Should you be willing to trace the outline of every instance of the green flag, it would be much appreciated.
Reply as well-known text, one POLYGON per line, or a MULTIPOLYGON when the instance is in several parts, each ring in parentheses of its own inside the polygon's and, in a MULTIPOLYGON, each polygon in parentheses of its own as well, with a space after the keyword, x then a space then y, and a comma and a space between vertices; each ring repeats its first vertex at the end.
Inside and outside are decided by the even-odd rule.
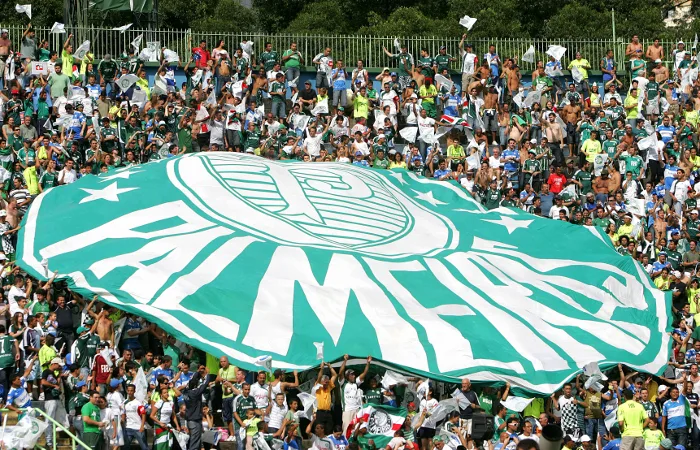
POLYGON ((452 382, 463 376, 485 381, 509 380, 514 387, 533 392, 551 392, 593 360, 604 366, 620 362, 645 372, 659 373, 667 362, 670 348, 668 307, 671 298, 655 288, 639 263, 617 254, 601 230, 540 218, 510 209, 486 211, 455 182, 438 182, 404 171, 373 170, 347 164, 278 162, 241 153, 197 153, 82 179, 73 184, 50 189, 34 200, 19 232, 18 263, 33 276, 45 278, 55 270, 76 292, 88 297, 98 294, 105 302, 155 322, 184 341, 216 355, 227 355, 243 367, 252 368, 258 355, 271 355, 274 368, 305 369, 319 364, 314 343, 324 343, 324 360, 331 361, 348 354, 374 357, 393 368, 452 382))
POLYGON ((366 448, 368 440, 373 440, 376 448, 381 449, 385 448, 389 442, 394 436, 395 431, 402 429, 407 415, 407 410, 403 408, 392 407, 384 405, 370 404, 366 404, 357 414, 347 433, 350 434, 350 430, 354 430, 356 426, 367 429, 366 433, 360 435, 358 439, 361 444, 366 448))

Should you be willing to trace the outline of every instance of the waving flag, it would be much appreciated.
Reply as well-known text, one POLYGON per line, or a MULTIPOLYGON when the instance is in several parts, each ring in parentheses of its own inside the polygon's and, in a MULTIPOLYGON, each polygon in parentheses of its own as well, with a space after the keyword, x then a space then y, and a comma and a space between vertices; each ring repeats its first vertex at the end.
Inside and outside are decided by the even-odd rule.
POLYGON ((384 405, 367 404, 358 412, 356 417, 345 432, 348 437, 358 424, 362 428, 367 428, 367 433, 359 438, 361 444, 365 444, 372 438, 377 448, 385 448, 394 435, 396 431, 402 428, 407 416, 407 410, 404 408, 397 408, 384 405))
POLYGON ((276 161, 239 153, 209 152, 192 154, 86 178, 72 184, 49 189, 34 199, 19 234, 17 263, 35 278, 46 279, 40 260, 49 259, 60 280, 88 299, 97 294, 104 302, 148 319, 187 343, 215 355, 226 355, 240 366, 253 370, 257 356, 271 355, 274 368, 303 370, 318 365, 314 342, 324 342, 324 361, 333 361, 360 349, 397 371, 451 382, 465 376, 482 381, 509 380, 514 389, 550 393, 592 361, 599 361, 603 369, 619 362, 650 373, 659 373, 669 360, 669 296, 654 287, 643 268, 631 258, 619 255, 601 230, 542 218, 509 209, 486 210, 455 182, 438 182, 404 171, 373 170, 339 163, 316 164, 276 161))

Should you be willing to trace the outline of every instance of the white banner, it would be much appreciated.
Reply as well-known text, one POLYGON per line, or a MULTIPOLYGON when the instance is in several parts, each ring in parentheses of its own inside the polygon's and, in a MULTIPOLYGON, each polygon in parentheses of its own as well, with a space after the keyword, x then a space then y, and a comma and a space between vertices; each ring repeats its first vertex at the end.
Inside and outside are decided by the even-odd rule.
POLYGON ((47 75, 49 74, 48 65, 48 61, 32 61, 31 64, 31 74, 34 75, 47 75))

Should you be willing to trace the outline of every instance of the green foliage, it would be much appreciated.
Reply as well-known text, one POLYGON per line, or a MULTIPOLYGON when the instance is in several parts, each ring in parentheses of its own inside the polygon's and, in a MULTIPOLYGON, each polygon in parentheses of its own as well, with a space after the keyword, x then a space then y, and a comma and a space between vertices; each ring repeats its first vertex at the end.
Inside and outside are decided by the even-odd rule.
POLYGON ((256 16, 254 11, 244 7, 236 0, 219 0, 211 14, 201 15, 199 19, 194 20, 190 25, 194 30, 203 31, 240 32, 253 31, 256 29, 256 16), (230 20, 235 17, 237 20, 230 20))

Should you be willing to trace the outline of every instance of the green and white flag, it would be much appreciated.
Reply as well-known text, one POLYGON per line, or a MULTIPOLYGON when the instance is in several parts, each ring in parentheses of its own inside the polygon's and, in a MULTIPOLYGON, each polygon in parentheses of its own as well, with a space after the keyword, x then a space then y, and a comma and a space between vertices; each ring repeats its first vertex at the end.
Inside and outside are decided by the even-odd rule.
POLYGON ((389 442, 394 437, 394 433, 402 428, 406 419, 407 411, 405 408, 397 408, 384 405, 366 404, 357 414, 348 429, 346 435, 351 435, 355 427, 366 428, 368 432, 359 438, 360 444, 366 444, 370 439, 374 441, 376 448, 385 448, 389 442))
POLYGON ((501 382, 506 379, 517 389, 548 394, 594 360, 604 367, 620 362, 641 371, 659 373, 667 362, 670 348, 668 304, 671 298, 655 288, 639 263, 616 253, 602 230, 549 220, 508 209, 487 211, 455 182, 438 182, 404 171, 377 170, 337 163, 314 164, 272 161, 243 153, 196 153, 82 179, 75 183, 47 190, 33 201, 19 235, 18 263, 33 276, 45 280, 44 258, 72 290, 150 319, 185 342, 216 355, 228 355, 238 365, 252 369, 258 355, 271 355, 275 368, 303 370, 318 365, 314 343, 324 343, 324 359, 331 362, 345 355, 372 356, 387 367, 450 382, 467 375, 475 380, 501 382))

